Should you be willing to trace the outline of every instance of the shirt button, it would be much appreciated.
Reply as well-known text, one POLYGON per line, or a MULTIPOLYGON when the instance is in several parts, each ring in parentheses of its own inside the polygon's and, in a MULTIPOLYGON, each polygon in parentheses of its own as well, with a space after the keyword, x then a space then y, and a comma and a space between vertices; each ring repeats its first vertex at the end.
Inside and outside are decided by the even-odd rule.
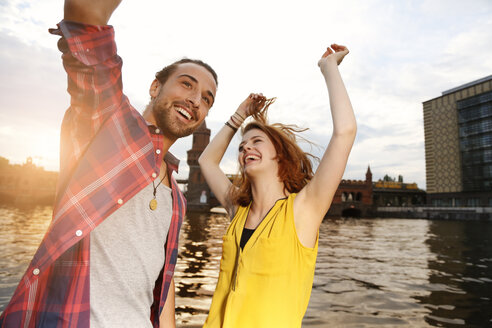
POLYGON ((123 200, 121 199, 119 199, 118 198, 117 203, 121 205, 122 203, 123 205, 123 200))
POLYGON ((77 234, 75 235, 79 237, 82 236, 82 231, 81 230, 77 230, 75 234, 77 234))
POLYGON ((40 270, 37 268, 35 268, 33 271, 33 275, 37 276, 38 274, 39 276, 40 270))
POLYGON ((160 129, 156 128, 158 129, 155 129, 155 133, 159 134, 160 133, 160 129))
POLYGON ((156 151, 157 154, 160 154, 161 152, 160 148, 159 150, 158 148, 156 151))
POLYGON ((157 177, 157 175, 154 171, 154 173, 152 173, 152 177, 155 178, 157 177))

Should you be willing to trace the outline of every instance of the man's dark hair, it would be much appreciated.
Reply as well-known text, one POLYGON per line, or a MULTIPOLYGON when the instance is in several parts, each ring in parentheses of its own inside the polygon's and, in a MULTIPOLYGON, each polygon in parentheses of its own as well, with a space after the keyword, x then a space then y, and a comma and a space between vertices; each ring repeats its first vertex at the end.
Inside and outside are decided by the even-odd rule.
POLYGON ((157 72, 155 76, 158 81, 162 84, 164 84, 172 73, 175 71, 180 64, 191 63, 202 66, 203 67, 209 71, 212 75, 214 79, 217 86, 218 86, 218 80, 216 72, 213 70, 211 66, 200 60, 185 58, 182 59, 177 61, 163 68, 161 71, 157 72))

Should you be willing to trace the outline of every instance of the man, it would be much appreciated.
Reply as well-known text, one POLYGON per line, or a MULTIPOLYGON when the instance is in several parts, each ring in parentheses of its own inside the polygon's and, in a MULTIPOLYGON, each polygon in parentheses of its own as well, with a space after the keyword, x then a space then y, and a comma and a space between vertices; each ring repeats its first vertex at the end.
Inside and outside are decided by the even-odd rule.
POLYGON ((174 327, 174 282, 172 278, 177 257, 178 235, 185 209, 185 200, 171 174, 177 170, 177 163, 167 151, 178 138, 191 134, 203 121, 214 101, 217 85, 216 73, 202 61, 181 60, 159 71, 149 90, 151 100, 142 116, 133 108, 122 92, 121 59, 116 53, 113 28, 105 25, 121 0, 66 0, 64 19, 51 33, 62 37, 58 44, 68 76, 68 90, 71 96, 71 104, 64 117, 61 134, 60 174, 52 222, 40 246, 7 307, 0 318, 0 327, 160 327, 174 327))

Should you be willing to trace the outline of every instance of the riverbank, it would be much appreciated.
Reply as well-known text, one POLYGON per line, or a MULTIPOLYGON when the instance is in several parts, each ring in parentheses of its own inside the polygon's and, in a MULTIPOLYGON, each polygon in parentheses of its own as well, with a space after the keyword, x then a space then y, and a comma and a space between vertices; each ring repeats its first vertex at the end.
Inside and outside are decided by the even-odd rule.
POLYGON ((488 220, 492 221, 492 207, 433 207, 422 206, 418 207, 377 207, 377 217, 384 218, 405 218, 428 219, 460 220, 488 220))

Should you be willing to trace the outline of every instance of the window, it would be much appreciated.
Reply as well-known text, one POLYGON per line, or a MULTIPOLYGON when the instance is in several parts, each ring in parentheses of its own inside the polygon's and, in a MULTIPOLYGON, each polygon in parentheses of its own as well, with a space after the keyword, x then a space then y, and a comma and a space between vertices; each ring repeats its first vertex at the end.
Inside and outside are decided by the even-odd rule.
POLYGON ((480 199, 478 198, 471 198, 467 199, 467 206, 470 207, 479 207, 480 205, 480 199))
POLYGON ((440 199, 433 199, 432 202, 432 206, 437 207, 441 207, 442 203, 442 200, 440 199))
POLYGON ((453 203, 454 201, 453 206, 456 207, 460 207, 464 206, 462 204, 462 199, 458 198, 453 198, 453 203))
POLYGON ((446 207, 450 207, 452 203, 452 199, 450 198, 445 198, 447 199, 443 199, 442 202, 441 206, 446 207))

